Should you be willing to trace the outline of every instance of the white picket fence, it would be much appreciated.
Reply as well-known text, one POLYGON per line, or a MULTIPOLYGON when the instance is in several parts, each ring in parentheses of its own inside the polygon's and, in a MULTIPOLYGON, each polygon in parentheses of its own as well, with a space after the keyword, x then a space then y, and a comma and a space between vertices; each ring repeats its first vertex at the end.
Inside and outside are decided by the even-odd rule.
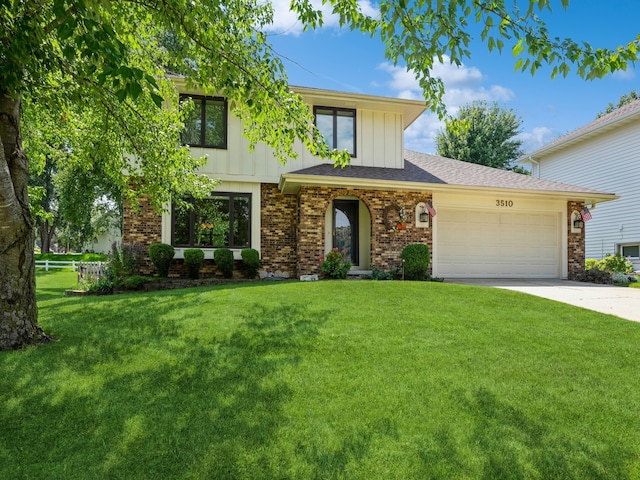
POLYGON ((70 269, 75 272, 78 268, 81 262, 72 260, 56 261, 52 260, 36 260, 36 268, 44 268, 46 272, 52 269, 70 269))
POLYGON ((83 280, 86 281, 96 281, 103 277, 106 273, 106 268, 109 262, 78 262, 78 281, 80 284, 83 280))
POLYGON ((47 260, 36 260, 36 268, 44 268, 45 272, 51 269, 70 269, 74 272, 78 271, 78 277, 79 281, 84 279, 91 278, 97 279, 103 276, 108 265, 108 262, 83 262, 72 260, 61 261, 47 260))

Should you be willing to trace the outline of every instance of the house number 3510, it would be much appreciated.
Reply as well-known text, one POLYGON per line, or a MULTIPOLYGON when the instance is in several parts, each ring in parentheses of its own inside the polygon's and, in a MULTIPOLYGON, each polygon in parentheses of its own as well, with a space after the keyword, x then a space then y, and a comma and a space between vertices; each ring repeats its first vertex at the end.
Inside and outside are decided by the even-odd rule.
POLYGON ((514 203, 512 200, 496 200, 496 207, 513 207, 514 203))

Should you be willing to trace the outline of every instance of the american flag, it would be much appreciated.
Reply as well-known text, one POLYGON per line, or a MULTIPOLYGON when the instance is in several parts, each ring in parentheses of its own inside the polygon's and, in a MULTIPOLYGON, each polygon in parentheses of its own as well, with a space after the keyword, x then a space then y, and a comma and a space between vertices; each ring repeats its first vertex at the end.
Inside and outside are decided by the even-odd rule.
POLYGON ((436 211, 431 202, 432 201, 427 201, 426 206, 426 208, 430 216, 432 217, 436 216, 436 211))
POLYGON ((584 207, 580 213, 581 216, 583 221, 586 222, 592 219, 592 216, 587 206, 584 206, 584 207))

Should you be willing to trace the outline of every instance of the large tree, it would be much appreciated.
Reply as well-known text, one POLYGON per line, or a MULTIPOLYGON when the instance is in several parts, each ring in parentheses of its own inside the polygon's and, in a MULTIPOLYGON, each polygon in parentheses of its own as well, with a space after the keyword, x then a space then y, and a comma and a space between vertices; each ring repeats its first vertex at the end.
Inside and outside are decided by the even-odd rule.
POLYGON ((23 107, 24 150, 30 161, 30 198, 43 253, 49 253, 52 239, 56 237, 67 245, 72 245, 77 249, 95 237, 96 231, 110 227, 104 223, 122 211, 120 184, 105 169, 109 164, 109 159, 100 156, 112 154, 111 149, 99 148, 104 131, 101 124, 103 119, 90 108, 71 105, 71 110, 56 114, 38 104, 24 102, 23 107))
POLYGON ((521 120, 513 110, 508 110, 501 107, 496 103, 490 105, 483 101, 476 101, 461 107, 456 116, 445 121, 445 128, 439 132, 436 138, 437 154, 442 156, 501 169, 511 169, 511 163, 523 154, 521 141, 515 138, 520 132, 521 120))
MULTIPOLYGON (((52 114, 75 113, 76 109, 91 108, 102 120, 97 148, 101 149, 105 172, 119 184, 128 199, 147 193, 159 208, 173 195, 207 191, 212 183, 194 172, 201 162, 179 146, 182 113, 175 93, 159 65, 179 65, 188 82, 229 98, 233 113, 245 121, 249 140, 267 142, 282 162, 294 156, 294 142, 300 141, 315 154, 344 163, 347 159, 344 153, 330 151, 313 125, 311 114, 300 98, 289 91, 282 63, 268 46, 265 28, 272 20, 272 4, 258 0, 201 0, 193 3, 180 0, 6 0, 0 3, 0 349, 16 348, 46 339, 37 322, 33 252, 34 228, 28 197, 29 163, 22 146, 21 112, 23 99, 49 108, 52 114), (177 46, 171 63, 167 61, 161 40, 170 31, 177 46)), ((446 55, 457 64, 469 55, 469 22, 482 24, 482 38, 490 50, 509 47, 516 57, 516 68, 534 72, 543 65, 551 65, 552 75, 567 74, 572 64, 583 78, 596 78, 625 67, 637 58, 638 38, 615 50, 597 49, 565 39, 552 39, 536 13, 551 6, 549 0, 512 1, 446 0, 389 1, 380 4, 376 17, 364 15, 356 0, 327 0, 343 25, 382 38, 390 61, 406 64, 416 75, 433 110, 444 115, 442 81, 429 75, 434 64, 446 55)), ((306 25, 313 28, 322 24, 322 14, 307 0, 293 0, 291 6, 306 25)), ((559 2, 565 8, 568 0, 559 2)))

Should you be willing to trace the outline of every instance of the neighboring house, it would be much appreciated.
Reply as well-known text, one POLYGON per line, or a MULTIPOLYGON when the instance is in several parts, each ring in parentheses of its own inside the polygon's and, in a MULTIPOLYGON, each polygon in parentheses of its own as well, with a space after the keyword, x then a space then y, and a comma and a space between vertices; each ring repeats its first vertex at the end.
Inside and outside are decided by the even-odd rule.
POLYGON ((122 243, 122 234, 120 230, 117 226, 112 226, 107 230, 102 230, 96 234, 95 238, 85 243, 83 247, 83 251, 106 254, 111 252, 113 243, 122 243))
POLYGON ((589 203, 592 219, 586 223, 586 257, 600 259, 609 254, 619 253, 631 259, 636 271, 640 269, 640 100, 636 100, 522 157, 519 162, 532 164, 532 176, 587 186, 598 190, 613 191, 620 197, 616 200, 596 206, 589 203))
MULTIPOLYGON (((490 277, 571 278, 584 269, 584 230, 572 228, 571 218, 587 203, 592 205, 618 198, 605 191, 583 188, 404 149, 404 130, 425 111, 425 102, 293 87, 307 102, 329 144, 352 152, 351 166, 338 169, 300 149, 300 157, 284 166, 277 162, 266 146, 260 145, 250 154, 239 119, 229 115, 225 99, 198 96, 201 92, 189 92, 197 105, 194 121, 188 122, 186 138, 194 156, 209 155, 204 172, 222 181, 210 198, 196 202, 192 211, 172 207, 163 215, 154 212, 143 198, 140 215, 125 209, 123 242, 170 243, 176 248, 176 259, 182 259, 184 248, 203 248, 211 272, 214 248, 224 246, 233 249, 238 260, 241 248, 251 247, 259 250, 263 269, 269 272, 284 272, 292 277, 320 273, 320 260, 334 246, 346 252, 356 273, 374 269, 387 270, 401 266, 401 251, 408 243, 426 243, 431 250, 431 275, 442 277, 490 277), (427 210, 430 201, 437 215, 431 217, 427 210)), ((180 261, 176 261, 172 272, 180 272, 180 261)))

